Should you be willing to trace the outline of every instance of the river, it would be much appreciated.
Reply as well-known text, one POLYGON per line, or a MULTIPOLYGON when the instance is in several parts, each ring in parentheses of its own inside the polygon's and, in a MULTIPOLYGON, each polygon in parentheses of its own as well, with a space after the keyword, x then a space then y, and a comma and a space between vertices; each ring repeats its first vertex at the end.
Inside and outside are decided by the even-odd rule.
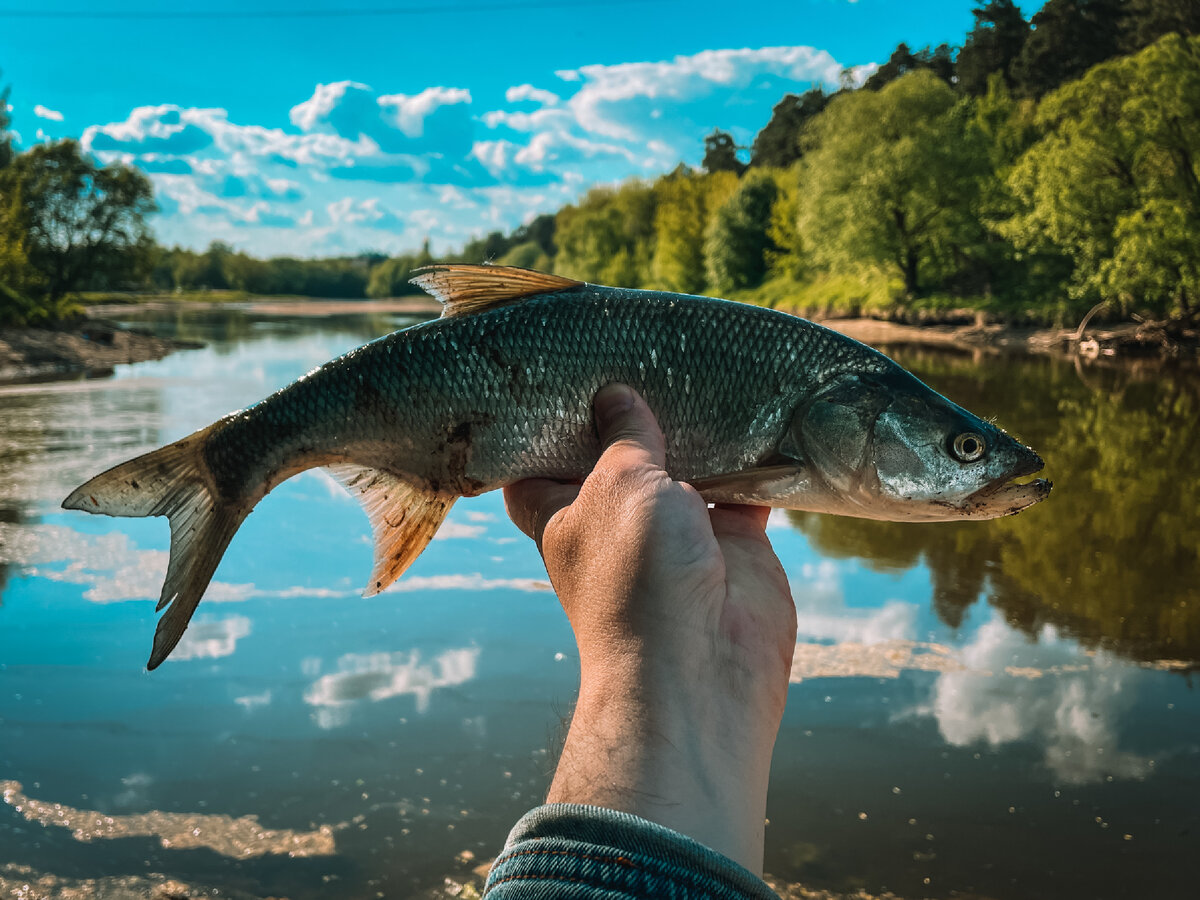
MULTIPOLYGON (((0 783, 0 886, 43 881, 47 891, 144 883, 155 872, 218 897, 430 897, 495 854, 512 822, 543 796, 579 674, 572 639, 534 548, 506 519, 497 493, 457 503, 437 539, 390 592, 367 600, 358 595, 372 562, 368 526, 356 504, 324 473, 305 473, 274 491, 237 534, 182 645, 157 672, 145 672, 168 543, 166 521, 96 517, 58 509, 65 493, 106 466, 174 439, 264 395, 348 348, 412 321, 392 314, 273 315, 236 308, 128 314, 140 326, 207 344, 100 379, 0 387, 0 783)), ((1079 368, 1058 360, 946 354, 898 347, 897 358, 949 397, 1007 427, 1043 453, 1056 488, 1047 502, 1013 519, 955 525, 897 525, 776 511, 769 532, 793 584, 801 628, 793 679, 773 770, 765 867, 777 880, 842 893, 1010 899, 1194 897, 1200 801, 1200 382, 1178 372, 1079 368)))

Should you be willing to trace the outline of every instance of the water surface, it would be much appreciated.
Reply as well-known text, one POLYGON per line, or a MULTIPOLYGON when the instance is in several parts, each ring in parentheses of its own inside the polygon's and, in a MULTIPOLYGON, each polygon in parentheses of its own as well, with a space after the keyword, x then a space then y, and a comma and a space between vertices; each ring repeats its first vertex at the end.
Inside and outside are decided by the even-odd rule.
MULTIPOLYGON (((93 517, 57 508, 66 492, 104 467, 177 438, 406 320, 390 315, 275 316, 233 309, 140 314, 140 324, 207 344, 160 361, 119 368, 113 378, 0 388, 0 783, 0 885, 48 873, 63 885, 82 879, 138 879, 153 871, 226 896, 371 897, 422 894, 495 854, 513 820, 543 797, 579 672, 571 636, 534 549, 506 520, 498 494, 459 502, 432 546, 390 592, 367 600, 358 595, 372 564, 366 517, 327 475, 306 472, 268 496, 237 534, 183 643, 157 672, 145 673, 168 544, 166 521, 93 517)), ((776 751, 767 835, 767 870, 780 879, 839 892, 893 892, 901 897, 1076 898, 1192 897, 1200 815, 1200 706, 1192 675, 1200 659, 1200 382, 1176 372, 1079 369, 1058 361, 906 352, 896 356, 952 399, 998 421, 1043 452, 1056 489, 1048 502, 1013 519, 957 525, 899 525, 776 512, 770 534, 792 580, 802 629, 787 712, 776 751)))

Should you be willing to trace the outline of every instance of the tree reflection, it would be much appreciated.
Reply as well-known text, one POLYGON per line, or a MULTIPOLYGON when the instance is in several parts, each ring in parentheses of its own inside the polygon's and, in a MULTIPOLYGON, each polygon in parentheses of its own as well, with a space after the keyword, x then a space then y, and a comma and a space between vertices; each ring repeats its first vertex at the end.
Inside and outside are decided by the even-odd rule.
POLYGON ((1014 625, 1033 636, 1050 623, 1091 647, 1106 647, 1131 658, 1200 660, 1200 486, 1200 381, 1188 374, 1087 371, 1080 378, 1070 365, 1049 360, 1013 360, 899 352, 895 356, 933 386, 974 411, 1020 429, 1020 436, 1041 451, 1056 489, 1045 503, 1020 515, 990 522, 928 525, 884 523, 802 513, 789 513, 791 521, 826 556, 862 558, 871 568, 896 572, 923 563, 931 572, 933 608, 944 623, 958 628, 968 607, 983 596, 1014 625))

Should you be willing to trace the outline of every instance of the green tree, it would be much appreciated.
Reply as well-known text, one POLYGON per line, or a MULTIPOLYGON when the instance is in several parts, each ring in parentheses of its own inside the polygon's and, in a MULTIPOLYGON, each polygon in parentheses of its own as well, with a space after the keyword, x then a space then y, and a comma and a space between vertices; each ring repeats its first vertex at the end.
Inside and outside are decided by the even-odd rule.
POLYGON ((655 251, 651 265, 651 284, 659 289, 692 294, 702 293, 706 283, 704 260, 704 233, 708 220, 706 178, 680 166, 676 171, 658 180, 654 186, 657 202, 655 224, 655 251))
POLYGON ((652 187, 639 181, 630 181, 616 189, 596 188, 589 192, 578 205, 564 207, 557 215, 556 236, 559 252, 555 260, 556 272, 586 281, 630 287, 639 287, 650 282, 654 243, 655 197, 652 187))
POLYGON ((859 91, 838 97, 813 122, 806 139, 810 147, 802 163, 800 233, 815 260, 834 271, 855 272, 865 265, 894 266, 903 279, 905 291, 911 297, 944 281, 983 236, 976 209, 981 179, 988 173, 986 147, 969 114, 969 106, 959 101, 952 89, 930 72, 917 70, 878 91, 859 91))
POLYGON ((999 71, 1008 87, 1013 87, 1012 66, 1022 50, 1030 32, 1029 24, 1012 0, 989 0, 984 6, 973 9, 975 24, 958 55, 956 65, 959 89, 973 96, 983 95, 988 90, 988 77, 999 71))
POLYGON ((773 109, 771 118, 756 137, 751 150, 750 167, 766 167, 787 168, 801 158, 800 135, 806 123, 823 110, 830 100, 821 87, 817 86, 800 95, 787 94, 773 109))
POLYGON ((556 253, 555 236, 556 218, 551 214, 542 214, 535 217, 529 222, 518 227, 512 234, 511 238, 514 247, 519 244, 530 242, 535 243, 543 255, 552 260, 556 253))
POLYGON ((924 70, 930 71, 946 84, 953 84, 955 76, 955 66, 952 48, 945 43, 932 50, 927 47, 914 53, 903 41, 896 48, 887 62, 880 66, 864 83, 864 88, 871 91, 878 91, 909 73, 924 70))
POLYGON ((1100 299, 1159 314, 1194 312, 1200 287, 1200 172, 1200 39, 1169 35, 1142 52, 1094 67, 1082 80, 1064 86, 1042 102, 1037 118, 1046 135, 1026 153, 1008 180, 1022 208, 1003 229, 1020 247, 1035 251, 1058 250, 1075 261, 1068 287, 1078 313, 1100 299))
POLYGON ((736 157, 738 148, 732 136, 725 132, 716 129, 704 139, 705 151, 702 163, 703 169, 710 174, 722 171, 730 171, 740 175, 747 166, 736 157))
POLYGON ((1200 36, 1200 4, 1194 0, 1128 0, 1124 17, 1122 45, 1127 52, 1134 52, 1148 46, 1166 34, 1174 33, 1187 37, 1200 36))
POLYGON ((770 173, 756 172, 744 177, 737 192, 719 208, 705 239, 705 259, 710 282, 720 292, 758 286, 767 271, 767 252, 777 250, 769 235, 772 219, 772 209, 778 195, 776 182, 770 173))
POLYGON ((39 144, 14 158, 2 172, 0 194, 7 196, 19 191, 20 208, 11 226, 23 230, 26 236, 25 250, 29 267, 37 274, 39 290, 53 305, 68 294, 90 287, 113 287, 141 279, 150 259, 152 243, 145 220, 155 209, 150 181, 136 169, 116 164, 101 166, 83 154, 75 140, 39 144))
POLYGON ((1120 53, 1122 0, 1049 0, 1031 19, 1033 28, 1010 72, 1023 95, 1039 98, 1069 81, 1079 78, 1091 67, 1120 53))
POLYGON ((544 251, 537 240, 529 240, 516 245, 496 262, 501 265, 522 267, 542 271, 549 271, 552 267, 552 260, 544 251))
POLYGON ((413 255, 400 255, 381 262, 372 269, 366 288, 366 295, 371 298, 386 298, 418 293, 419 289, 409 283, 413 271, 416 267, 413 255))

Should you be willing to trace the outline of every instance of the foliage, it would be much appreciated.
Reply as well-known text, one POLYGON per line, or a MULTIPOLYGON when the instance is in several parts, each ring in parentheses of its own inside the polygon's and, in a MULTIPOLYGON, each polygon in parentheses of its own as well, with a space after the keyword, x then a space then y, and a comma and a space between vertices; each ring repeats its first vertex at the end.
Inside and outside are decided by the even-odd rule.
POLYGON ((947 85, 952 84, 955 78, 955 66, 952 48, 945 43, 932 50, 927 47, 914 53, 902 42, 897 47, 887 62, 880 66, 865 82, 864 88, 869 91, 878 91, 907 74, 923 70, 930 71, 947 85))
POLYGON ((577 206, 567 206, 558 212, 555 238, 560 250, 554 266, 560 273, 586 281, 630 287, 637 287, 650 282, 654 243, 655 194, 651 186, 639 181, 630 181, 617 189, 597 188, 589 192, 577 206))
POLYGON ((756 137, 752 147, 750 167, 760 167, 787 168, 800 159, 802 154, 800 136, 804 126, 827 106, 830 98, 818 85, 801 95, 788 94, 773 108, 771 118, 756 137))
POLYGON ((1059 249, 1075 261, 1068 288, 1080 311, 1100 299, 1114 301, 1124 308, 1148 310, 1156 314, 1187 313, 1196 307, 1200 261, 1200 185, 1196 163, 1200 156, 1200 38, 1184 39, 1172 34, 1140 53, 1098 66, 1077 82, 1065 86, 1042 102, 1037 118, 1046 135, 1026 153, 1008 180, 1023 208, 1004 229, 1020 247, 1035 251, 1059 249))
MULTIPOLYGON (((975 0, 974 25, 958 54, 948 45, 914 51, 902 43, 858 91, 847 77, 831 97, 820 86, 781 98, 755 138, 747 167, 731 133, 716 128, 705 138, 702 169, 683 166, 656 180, 595 189, 557 213, 540 215, 511 231, 485 233, 440 259, 552 270, 597 282, 689 292, 719 291, 747 301, 840 312, 904 313, 915 308, 974 306, 1013 317, 1072 319, 1100 299, 1130 311, 1193 314, 1200 285, 1200 152, 1199 3, 1183 0, 1048 0, 1028 23, 1013 0, 975 0), (1168 35, 1133 58, 1114 58, 1168 35)), ((427 247, 387 259, 378 253, 327 259, 257 259, 219 242, 202 251, 151 246, 144 219, 152 207, 148 182, 130 169, 98 165, 69 141, 18 153, 9 131, 5 89, 0 100, 0 317, 24 322, 61 314, 72 293, 91 288, 379 297, 411 293, 410 272, 434 259, 427 247)))
POLYGON ((956 59, 956 71, 960 90, 976 97, 988 91, 988 80, 992 74, 999 73, 1008 87, 1013 87, 1012 65, 1021 52, 1030 32, 1029 24, 1012 0, 989 0, 985 5, 974 9, 975 26, 968 35, 956 59))
POLYGON ((682 167, 656 182, 655 250, 651 263, 651 286, 660 289, 688 293, 699 293, 705 290, 707 282, 704 239, 718 210, 738 189, 738 176, 729 170, 708 175, 696 174, 682 167))
POLYGON ((1033 28, 1011 70, 1016 86, 1024 95, 1039 98, 1065 83, 1080 77, 1091 67, 1113 57, 1119 52, 1121 40, 1122 0, 1048 0, 1030 20, 1033 28))
POLYGON ((1151 44, 1166 34, 1174 33, 1187 37, 1200 36, 1200 4, 1192 0, 1127 0, 1123 24, 1124 33, 1123 46, 1126 51, 1137 51, 1151 44))
POLYGON ((974 213, 987 166, 984 140, 953 91, 930 72, 918 71, 906 75, 878 92, 860 91, 838 97, 813 124, 806 139, 811 147, 802 163, 800 232, 815 261, 836 272, 852 272, 862 265, 894 265, 903 278, 905 294, 911 297, 942 282, 982 236, 982 227, 974 213))
POLYGON ((710 282, 717 291, 724 292, 759 285, 766 273, 768 252, 777 249, 769 235, 772 218, 772 209, 778 195, 777 185, 770 173, 758 171, 746 176, 741 182, 736 193, 720 206, 705 238, 705 257, 710 282))
POLYGON ((725 171, 729 171, 739 175, 745 170, 746 165, 739 160, 737 156, 738 147, 730 134, 719 130, 715 130, 704 139, 705 151, 702 163, 703 169, 710 174, 725 171))
POLYGON ((532 240, 516 245, 497 261, 499 265, 515 266, 543 271, 549 270, 552 265, 551 258, 536 241, 532 240))
POLYGON ((420 293, 420 288, 410 283, 414 270, 434 262, 427 241, 420 253, 403 255, 387 259, 372 268, 365 289, 366 296, 373 298, 386 298, 420 293))
POLYGON ((138 282, 145 273, 153 245, 144 219, 155 209, 150 181, 136 169, 116 164, 101 166, 82 153, 77 142, 68 140, 37 145, 14 158, 0 173, 0 195, 8 199, 9 211, 5 218, 7 235, 0 240, 5 246, 21 242, 30 274, 26 283, 53 306, 70 293, 91 287, 105 287, 138 282))

